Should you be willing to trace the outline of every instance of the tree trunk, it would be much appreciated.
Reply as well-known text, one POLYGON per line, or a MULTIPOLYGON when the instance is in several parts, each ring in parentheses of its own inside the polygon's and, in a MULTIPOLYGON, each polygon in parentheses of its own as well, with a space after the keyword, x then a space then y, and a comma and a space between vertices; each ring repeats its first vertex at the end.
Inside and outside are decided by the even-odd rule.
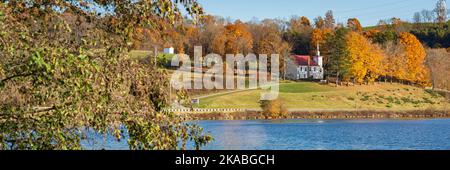
POLYGON ((339 79, 339 74, 341 73, 337 72, 336 81, 336 87, 338 87, 339 79))

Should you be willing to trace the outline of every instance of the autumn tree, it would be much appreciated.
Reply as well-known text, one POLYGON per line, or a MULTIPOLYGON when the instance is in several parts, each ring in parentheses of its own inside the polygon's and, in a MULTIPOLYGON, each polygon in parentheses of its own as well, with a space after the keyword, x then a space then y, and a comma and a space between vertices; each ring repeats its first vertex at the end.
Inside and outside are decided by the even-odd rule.
POLYGON ((249 31, 250 31, 252 35, 254 44, 253 47, 253 51, 257 54, 279 54, 286 53, 286 51, 290 51, 287 42, 285 42, 282 38, 282 30, 280 30, 280 26, 273 20, 265 20, 260 23, 256 24, 250 24, 250 28, 249 31))
POLYGON ((222 35, 217 35, 213 41, 213 47, 215 47, 219 48, 218 52, 226 52, 224 53, 217 53, 224 55, 225 53, 228 54, 236 54, 241 53, 246 54, 251 52, 253 47, 253 39, 251 34, 248 30, 247 26, 239 20, 234 23, 229 24, 225 26, 225 31, 224 29, 222 35), (225 49, 220 49, 223 44, 224 48, 225 49))
POLYGON ((405 79, 405 80, 423 85, 428 85, 429 83, 429 72, 427 68, 426 68, 424 64, 426 57, 426 52, 423 46, 420 42, 414 35, 410 34, 411 33, 402 32, 399 36, 399 43, 404 46, 405 50, 405 55, 407 63, 406 67, 407 69, 407 73, 405 79))
POLYGON ((313 29, 311 26, 311 23, 307 17, 301 16, 303 17, 292 17, 288 23, 288 27, 286 31, 283 36, 283 39, 289 43, 292 48, 292 53, 299 54, 308 54, 311 50, 310 44, 311 40, 311 33, 313 29))
POLYGON ((381 49, 373 44, 365 37, 361 34, 357 32, 351 32, 346 36, 346 41, 349 58, 349 74, 354 78, 355 82, 359 83, 363 83, 365 81, 370 83, 377 79, 382 72, 382 66, 381 62, 384 57, 382 56, 384 55, 381 49))
POLYGON ((348 18, 347 27, 353 31, 358 32, 362 32, 362 26, 359 21, 358 19, 354 18, 350 18, 349 20, 348 18))
POLYGON ((275 20, 266 19, 259 23, 249 23, 249 30, 252 34, 254 44, 253 47, 253 52, 257 54, 267 54, 270 59, 270 54, 280 54, 279 63, 279 69, 284 75, 285 62, 285 58, 289 57, 291 49, 289 43, 285 41, 282 37, 282 31, 278 22, 275 20))
POLYGON ((436 89, 443 89, 450 90, 449 88, 450 80, 450 53, 448 52, 444 49, 428 49, 427 51, 427 55, 426 64, 430 70, 432 86, 436 89))
POLYGON ((410 24, 405 21, 403 21, 399 18, 393 17, 393 19, 392 17, 390 21, 391 25, 391 28, 397 32, 398 33, 405 32, 409 32, 411 29, 411 24, 410 24))
POLYGON ((316 29, 321 29, 325 28, 325 20, 320 16, 316 17, 314 20, 315 24, 314 24, 316 29))
POLYGON ((205 54, 214 53, 220 54, 224 54, 225 52, 225 36, 223 33, 225 28, 224 27, 224 23, 225 25, 224 19, 219 17, 209 15, 205 15, 199 23, 200 33, 200 41, 202 45, 205 54))
POLYGON ((226 47, 227 39, 227 35, 222 33, 223 34, 219 34, 215 35, 215 36, 212 42, 211 41, 210 49, 212 53, 223 55, 226 54, 226 47))
POLYGON ((325 43, 326 37, 330 35, 331 33, 332 35, 332 31, 329 29, 314 29, 312 32, 311 45, 315 47, 317 44, 321 45, 325 43))
POLYGON ((183 33, 186 40, 184 42, 184 51, 191 56, 195 55, 194 54, 194 47, 197 46, 202 46, 203 44, 201 40, 201 31, 197 24, 195 25, 191 23, 186 23, 184 27, 183 28, 183 33))
POLYGON ((270 101, 264 100, 266 101, 260 101, 261 108, 263 109, 263 115, 267 117, 265 118, 283 118, 287 116, 289 112, 288 111, 285 105, 283 100, 278 98, 279 99, 273 100, 268 100, 270 101))
POLYGON ((303 16, 300 18, 301 22, 300 22, 302 26, 307 27, 311 27, 311 23, 309 19, 307 17, 303 16))
POLYGON ((152 18, 153 22, 154 22, 153 26, 146 25, 136 28, 135 32, 132 35, 132 49, 139 50, 154 50, 154 46, 162 48, 164 45, 166 37, 165 36, 170 29, 169 30, 171 23, 166 20, 159 18, 152 18))
POLYGON ((399 44, 395 41, 390 41, 383 44, 383 49, 385 53, 385 57, 382 61, 383 65, 383 76, 385 77, 385 81, 389 80, 392 83, 395 79, 400 80, 404 80, 406 76, 407 72, 407 67, 405 67, 407 64, 407 60, 405 56, 405 47, 399 44))
POLYGON ((139 28, 136 28, 136 32, 133 35, 133 42, 132 40, 133 45, 132 48, 136 50, 152 50, 155 45, 158 46, 163 46, 162 38, 163 34, 161 32, 155 31, 154 31, 151 29, 143 27, 139 28))
POLYGON ((176 53, 183 54, 185 53, 184 48, 185 43, 187 40, 185 36, 184 37, 183 26, 180 25, 166 31, 163 37, 164 37, 164 47, 172 47, 174 48, 176 53))

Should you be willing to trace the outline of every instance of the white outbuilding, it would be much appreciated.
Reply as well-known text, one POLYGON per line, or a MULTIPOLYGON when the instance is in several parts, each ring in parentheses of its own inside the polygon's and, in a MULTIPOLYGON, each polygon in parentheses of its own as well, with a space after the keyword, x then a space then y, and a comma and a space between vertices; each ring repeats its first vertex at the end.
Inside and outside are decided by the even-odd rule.
POLYGON ((172 47, 167 47, 169 48, 164 48, 164 53, 167 54, 174 54, 174 48, 172 47))

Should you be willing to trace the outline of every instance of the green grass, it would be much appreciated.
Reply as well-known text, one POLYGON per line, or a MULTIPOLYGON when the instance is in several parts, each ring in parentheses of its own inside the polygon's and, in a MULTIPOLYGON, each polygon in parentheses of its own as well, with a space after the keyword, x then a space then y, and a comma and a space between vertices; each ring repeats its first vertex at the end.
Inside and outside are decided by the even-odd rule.
MULTIPOLYGON (((385 83, 367 86, 335 87, 309 82, 297 82, 293 83, 286 83, 280 84, 280 90, 279 97, 284 101, 287 108, 294 109, 382 109, 403 110, 435 108, 441 108, 444 106, 443 97, 427 92, 420 88, 398 84, 393 84, 385 83)), ((259 108, 260 93, 265 91, 259 90, 250 90, 246 91, 233 93, 202 98, 198 107, 203 108, 259 108)))
POLYGON ((147 57, 154 54, 153 53, 152 51, 136 50, 132 50, 131 52, 130 50, 130 54, 129 52, 131 58, 136 59, 141 59, 147 57))
POLYGON ((334 90, 335 89, 328 86, 325 86, 314 83, 305 82, 301 82, 299 83, 293 83, 281 84, 280 88, 280 92, 283 93, 302 93, 321 92, 325 92, 334 90))

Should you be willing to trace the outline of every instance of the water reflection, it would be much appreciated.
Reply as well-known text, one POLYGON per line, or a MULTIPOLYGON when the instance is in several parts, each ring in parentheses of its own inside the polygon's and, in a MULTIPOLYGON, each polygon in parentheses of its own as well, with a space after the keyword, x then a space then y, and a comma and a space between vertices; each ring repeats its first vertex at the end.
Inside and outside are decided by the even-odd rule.
MULTIPOLYGON (((222 145, 214 149, 224 149, 237 150, 252 149, 256 149, 262 146, 266 141, 267 136, 264 127, 254 123, 249 122, 233 121, 228 121, 216 124, 212 123, 212 125, 208 127, 204 127, 207 129, 212 128, 215 130, 210 133, 212 133, 216 141, 221 141, 222 145), (242 136, 239 134, 253 134, 250 136, 242 136), (248 147, 251 146, 251 148, 248 147)), ((204 123, 206 122, 201 122, 204 123)))

